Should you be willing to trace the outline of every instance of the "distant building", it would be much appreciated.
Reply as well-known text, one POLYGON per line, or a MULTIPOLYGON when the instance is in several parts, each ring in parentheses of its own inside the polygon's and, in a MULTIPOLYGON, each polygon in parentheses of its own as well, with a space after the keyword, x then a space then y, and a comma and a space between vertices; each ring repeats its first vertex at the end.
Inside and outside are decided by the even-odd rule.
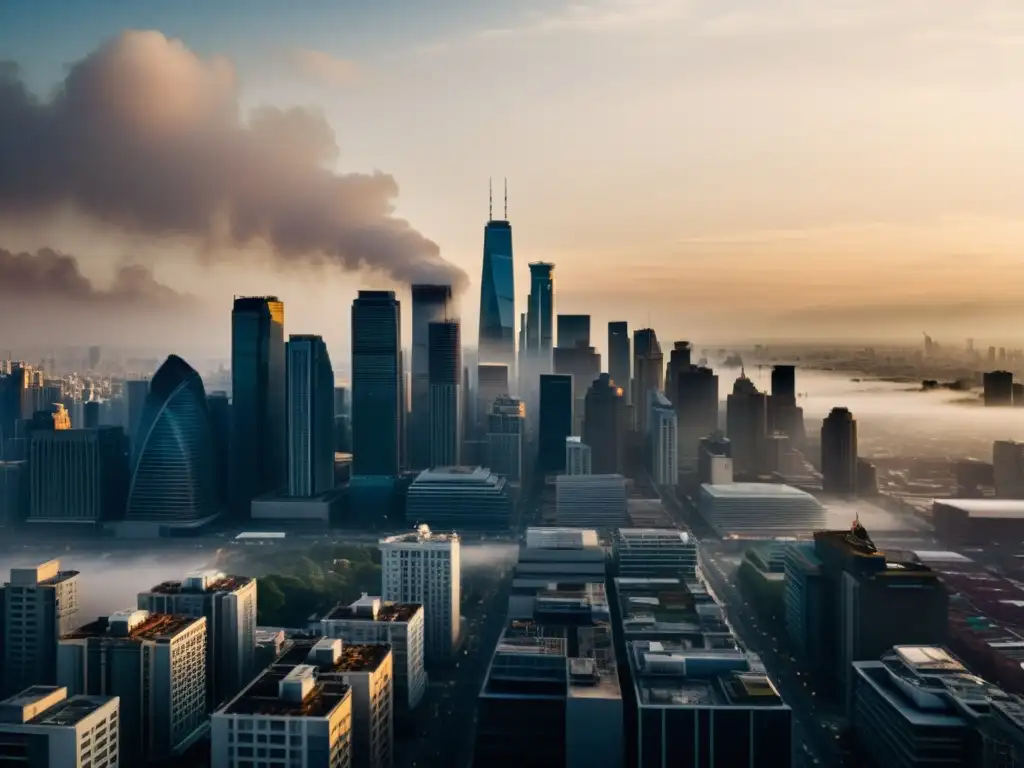
POLYGON ((632 366, 630 338, 627 321, 613 321, 608 323, 608 370, 612 380, 619 382, 623 386, 628 403, 632 402, 631 397, 632 366))
POLYGON ((19 525, 24 522, 29 511, 30 503, 29 485, 30 477, 28 461, 0 461, 0 528, 9 528, 19 525))
POLYGON ((322 634, 326 637, 340 639, 346 643, 390 645, 393 656, 396 706, 405 712, 414 711, 427 689, 427 678, 424 662, 424 610, 422 604, 385 602, 381 598, 365 595, 349 605, 339 605, 326 614, 320 622, 322 634))
POLYGON ((326 345, 321 336, 305 335, 291 335, 286 345, 287 373, 287 467, 288 495, 295 497, 314 497, 334 488, 334 442, 333 427, 334 405, 334 373, 326 345))
POLYGON ((460 323, 455 320, 440 321, 429 324, 429 383, 430 403, 429 416, 430 464, 431 468, 459 465, 463 436, 464 418, 462 409, 464 393, 462 385, 462 359, 460 323))
MULTIPOLYGON (((508 397, 512 391, 509 384, 509 370, 507 366, 500 364, 479 364, 477 368, 477 388, 475 398, 475 424, 467 424, 464 431, 469 432, 472 426, 472 436, 485 439, 490 430, 490 419, 496 399, 508 397)), ((463 395, 468 399, 468 391, 464 391, 463 395)))
POLYGON ((219 509, 225 509, 229 501, 230 442, 231 428, 231 404, 227 393, 223 391, 212 391, 207 394, 207 407, 212 435, 215 457, 215 470, 217 489, 217 504, 219 509))
POLYGON ((681 469, 691 473, 698 468, 698 450, 701 439, 716 431, 719 419, 718 378, 710 368, 699 366, 693 366, 678 372, 678 379, 674 381, 676 392, 665 392, 675 406, 677 414, 679 439, 679 460, 681 469))
POLYGON ((689 341, 675 341, 670 354, 670 358, 666 368, 665 383, 665 393, 674 393, 678 391, 678 382, 680 373, 689 370, 692 364, 692 347, 689 341))
POLYGON ((697 540, 688 532, 672 529, 619 528, 614 542, 613 555, 619 577, 647 578, 668 577, 690 580, 695 579, 698 562, 697 540))
POLYGON ((993 475, 996 497, 1003 499, 1024 499, 1024 442, 1011 440, 994 441, 993 448, 993 475))
POLYGON ((515 363, 515 295, 512 229, 508 220, 490 220, 485 227, 484 238, 478 342, 480 362, 505 364, 511 370, 515 363))
POLYGON ((578 347, 591 347, 591 319, 590 315, 580 315, 558 314, 556 319, 557 327, 557 348, 566 349, 574 349, 578 347))
POLYGON ((591 449, 592 470, 599 474, 611 474, 624 472, 624 447, 627 430, 624 391, 605 372, 593 381, 586 393, 584 411, 585 415, 583 434, 584 441, 591 449))
POLYGON ((698 510, 703 519, 720 535, 771 536, 786 536, 819 530, 826 524, 825 508, 809 493, 787 485, 764 483, 732 483, 723 485, 701 485, 697 501, 698 510))
POLYGON ((32 431, 30 448, 30 522, 98 523, 121 512, 124 508, 127 479, 127 460, 123 431, 118 427, 103 427, 93 430, 76 430, 32 431))
POLYGON ((538 444, 538 466, 541 472, 547 474, 556 474, 565 470, 565 439, 574 434, 574 417, 573 380, 572 375, 556 374, 541 374, 540 379, 540 398, 538 444))
POLYGON ((399 474, 401 458, 401 430, 403 409, 400 354, 401 350, 401 307, 393 291, 364 291, 353 302, 351 317, 352 349, 352 419, 353 475, 394 477, 399 474))
POLYGON ((768 429, 767 395, 757 390, 755 386, 745 375, 741 375, 734 384, 733 390, 727 399, 727 432, 732 448, 733 472, 749 477, 757 476, 763 472, 766 462, 766 445, 768 429))
POLYGON ((678 482, 678 419, 673 405, 662 392, 652 392, 649 421, 650 425, 649 446, 652 478, 657 485, 675 487, 678 482))
POLYGON ((985 407, 996 406, 1009 406, 1013 404, 1013 372, 997 370, 984 373, 983 378, 983 399, 985 407))
POLYGON ((420 472, 406 493, 406 520, 416 524, 425 524, 440 529, 484 529, 503 530, 508 528, 511 518, 512 502, 508 480, 484 467, 442 466, 420 472))
POLYGON ((119 718, 122 754, 126 765, 136 765, 181 754, 201 736, 206 727, 206 619, 154 614, 141 610, 129 610, 115 613, 83 626, 60 639, 56 666, 58 682, 72 694, 117 696, 120 701, 119 718))
POLYGON ((933 501, 932 519, 936 534, 944 542, 965 545, 989 545, 993 542, 1004 541, 1019 541, 1024 539, 1024 500, 983 498, 985 499, 946 499, 933 501))
POLYGON ((558 526, 606 529, 618 528, 628 524, 626 496, 626 480, 621 474, 592 474, 588 475, 561 475, 556 478, 556 518, 558 526))
MULTIPOLYGON (((452 286, 439 284, 414 284, 411 289, 412 301, 411 411, 408 432, 408 455, 410 468, 416 470, 428 468, 430 464, 429 447, 429 423, 430 401, 429 370, 429 323, 444 321, 448 315, 448 306, 452 299, 452 286)), ((336 408, 336 414, 342 414, 342 410, 336 408)))
POLYGON ((719 430, 699 441, 697 467, 700 484, 725 485, 732 483, 734 479, 731 443, 719 430))
POLYGON ((592 467, 592 452, 590 446, 576 436, 566 437, 565 446, 565 459, 564 474, 572 476, 593 474, 592 467))
POLYGON ((55 559, 34 567, 11 569, 10 581, 0 588, 0 618, 2 666, 0 681, 5 695, 11 695, 35 684, 52 684, 56 682, 57 646, 59 639, 73 628, 79 607, 78 571, 62 571, 60 560, 55 559))
POLYGON ((117 768, 120 764, 119 699, 108 696, 67 696, 66 687, 34 685, 7 699, 0 702, 0 752, 6 765, 39 768, 117 768))
POLYGON ((457 534, 432 533, 426 525, 420 525, 415 532, 393 536, 380 540, 379 544, 382 556, 382 596, 384 600, 399 603, 418 603, 423 605, 425 620, 425 649, 427 661, 442 661, 449 657, 460 639, 461 625, 460 603, 461 597, 460 539, 457 534))
POLYGON ((648 413, 647 407, 649 390, 664 391, 664 357, 654 329, 640 329, 634 331, 633 346, 633 369, 634 373, 632 402, 636 407, 637 431, 644 436, 648 433, 648 413))
POLYGON ((504 395, 493 400, 487 420, 487 464, 493 473, 503 476, 510 482, 519 483, 523 478, 525 424, 525 404, 519 399, 504 395))
POLYGON ((846 408, 838 407, 833 409, 823 422, 821 430, 821 455, 822 487, 825 492, 846 495, 855 495, 858 489, 857 480, 857 461, 858 457, 857 426, 852 413, 846 408))
POLYGON ((571 375, 573 386, 573 405, 574 409, 573 430, 577 432, 582 431, 584 412, 584 401, 590 386, 601 374, 601 357, 594 347, 581 345, 571 348, 558 346, 553 351, 553 366, 555 374, 571 375))

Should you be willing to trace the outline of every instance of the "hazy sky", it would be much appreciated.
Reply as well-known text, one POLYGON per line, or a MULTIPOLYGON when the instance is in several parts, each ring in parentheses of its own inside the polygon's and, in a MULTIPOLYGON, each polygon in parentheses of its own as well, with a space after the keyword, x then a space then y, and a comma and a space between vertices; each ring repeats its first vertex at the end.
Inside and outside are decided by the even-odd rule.
MULTIPOLYGON (((73 64, 125 29, 158 30, 204 58, 225 56, 233 67, 243 108, 305 106, 320 109, 336 136, 339 153, 322 159, 338 172, 386 172, 397 182, 396 214, 438 246, 440 256, 469 273, 464 338, 475 343, 482 229, 487 213, 487 183, 508 176, 520 305, 525 303, 528 261, 554 261, 558 311, 591 313, 603 347, 603 323, 612 318, 655 327, 662 338, 914 336, 917 332, 1014 338, 1004 325, 1024 320, 1024 114, 1018 93, 1024 72, 1024 7, 1014 0, 505 0, 374 0, 232 0, 147 3, 134 0, 6 0, 0 7, 0 53, 21 65, 21 75, 36 94, 49 96, 73 64)), ((123 263, 150 264, 156 279, 212 308, 218 327, 205 338, 225 345, 231 294, 276 291, 286 302, 289 331, 322 333, 336 357, 347 357, 348 310, 357 287, 389 287, 391 278, 269 261, 266 248, 251 240, 230 260, 189 239, 126 235, 124 220, 64 212, 56 219, 4 219, 0 247, 16 253, 47 247, 79 257, 82 272, 104 287, 123 263)), ((181 318, 181 328, 207 315, 194 310, 181 318)))

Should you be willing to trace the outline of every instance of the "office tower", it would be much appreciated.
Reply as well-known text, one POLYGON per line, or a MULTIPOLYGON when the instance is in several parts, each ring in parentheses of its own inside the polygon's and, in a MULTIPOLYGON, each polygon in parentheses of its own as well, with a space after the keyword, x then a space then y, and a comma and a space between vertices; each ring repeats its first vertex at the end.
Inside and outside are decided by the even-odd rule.
POLYGON ((412 297, 412 309, 411 412, 407 437, 408 445, 409 468, 415 470, 427 468, 430 464, 430 396, 429 373, 429 324, 442 321, 449 317, 449 310, 452 300, 452 287, 448 285, 414 284, 411 289, 412 297))
POLYGON ((29 389, 31 377, 31 370, 22 364, 15 364, 10 370, 0 381, 0 432, 5 439, 13 437, 17 421, 30 415, 27 411, 29 407, 29 389))
POLYGON ((393 291, 361 291, 352 306, 352 405, 353 475, 397 476, 400 466, 400 413, 402 408, 399 365, 401 317, 400 304, 393 291))
POLYGON ((207 643, 206 647, 207 711, 211 711, 243 688, 255 673, 255 636, 257 613, 257 583, 255 578, 226 575, 222 573, 209 572, 187 576, 183 581, 166 581, 137 596, 137 605, 141 610, 206 619, 207 643))
MULTIPOLYGON (((511 369, 515 361, 515 299, 512 236, 511 225, 507 219, 497 220, 491 218, 485 226, 484 237, 478 345, 480 362, 503 363, 511 369)), ((507 218, 507 195, 505 212, 507 218)))
POLYGON ((413 532, 381 539, 379 543, 382 556, 382 596, 384 600, 401 603, 419 603, 423 605, 425 616, 425 647, 427 661, 440 661, 448 658, 459 641, 460 627, 461 574, 460 565, 460 540, 457 534, 435 533, 422 524, 413 532))
POLYGON ((119 697, 120 750, 123 764, 135 766, 181 754, 201 737, 206 725, 206 680, 205 666, 207 631, 205 619, 150 613, 144 610, 124 610, 87 624, 63 636, 59 642, 56 665, 58 684, 67 688, 69 694, 105 695, 119 697))
POLYGON ((487 438, 487 466, 494 474, 505 477, 511 483, 519 483, 523 477, 523 448, 525 428, 525 405, 521 400, 503 394, 493 401, 488 419, 487 438))
POLYGON ((131 449, 133 453, 137 442, 138 431, 149 390, 149 380, 126 380, 124 384, 124 394, 127 411, 127 424, 126 429, 131 449))
POLYGON ((655 331, 651 329, 635 330, 633 343, 634 359, 634 393, 633 402, 636 407, 635 411, 638 431, 645 437, 648 431, 648 394, 649 390, 664 391, 664 358, 655 331))
POLYGON ((284 319, 284 304, 275 297, 235 297, 232 316, 232 435, 231 444, 232 458, 231 473, 232 503, 236 516, 248 518, 251 500, 268 492, 281 490, 286 482, 286 407, 284 319))
POLYGON ((349 388, 345 386, 336 386, 334 389, 334 416, 346 415, 350 415, 351 411, 350 395, 349 388))
POLYGON ((511 391, 509 384, 509 370, 507 366, 498 364, 480 364, 477 368, 477 389, 475 397, 476 409, 476 425, 474 431, 474 437, 478 439, 485 439, 489 429, 489 421, 494 403, 498 398, 510 395, 511 391))
POLYGON ((550 365, 550 357, 554 339, 554 263, 535 262, 529 264, 531 282, 527 318, 527 347, 539 363, 538 373, 547 373, 546 365, 550 365))
POLYGON ((321 336, 305 335, 291 335, 286 346, 287 372, 287 429, 288 495, 295 497, 311 497, 320 495, 334 488, 334 441, 333 428, 334 398, 334 374, 326 345, 321 336))
POLYGON ((337 605, 320 622, 323 637, 341 640, 345 643, 380 645, 390 645, 392 651, 395 687, 395 703, 402 711, 409 712, 415 709, 426 691, 428 681, 424 663, 424 610, 422 604, 385 602, 378 596, 369 596, 364 593, 362 597, 349 605, 337 605))
POLYGON ((56 683, 57 645, 59 638, 73 628, 79 604, 77 571, 61 571, 60 560, 51 560, 35 567, 11 569, 10 581, 0 588, 0 606, 2 613, 0 651, 3 663, 0 678, 4 694, 11 695, 33 685, 56 683))
POLYGON ((627 404, 632 402, 631 384, 632 380, 632 372, 631 347, 627 321, 613 321, 608 323, 608 370, 613 380, 620 383, 624 388, 627 404))
POLYGON ((590 385, 601 375, 601 358, 594 347, 581 345, 572 348, 556 347, 553 351, 553 361, 554 373, 570 375, 573 380, 573 391, 574 413, 573 432, 582 433, 585 410, 584 403, 590 385))
POLYGON ((34 685, 0 703, 0 760, 6 765, 30 768, 116 768, 120 765, 119 742, 119 701, 113 696, 68 696, 66 687, 34 685))
POLYGON ((70 415, 63 403, 54 403, 44 408, 39 408, 34 411, 32 415, 33 429, 46 430, 70 430, 72 426, 70 415))
POLYGON ((688 370, 692 364, 692 348, 689 341, 675 341, 670 354, 670 358, 666 368, 664 391, 670 395, 678 391, 677 381, 680 372, 688 370))
POLYGON ((985 406, 1005 406, 1012 405, 1013 399, 1013 372, 998 370, 984 373, 983 378, 983 397, 985 406))
POLYGON ((460 323, 454 319, 445 321, 430 323, 429 330, 430 454, 430 467, 459 466, 463 424, 461 375, 463 371, 461 357, 461 334, 460 323))
POLYGON ((219 512, 216 450, 204 386, 198 373, 177 355, 171 355, 153 377, 139 429, 125 519, 143 521, 192 522, 207 519, 219 512))
POLYGON ((572 375, 552 374, 541 374, 540 379, 540 396, 538 442, 538 467, 543 474, 556 474, 565 470, 565 439, 573 434, 574 415, 573 380, 572 375))
POLYGON ((591 447, 578 436, 570 436, 565 439, 565 462, 563 474, 572 476, 592 474, 592 454, 591 447))
POLYGON ((675 404, 678 422, 680 468, 684 471, 691 472, 697 468, 699 441, 718 429, 719 406, 718 395, 718 378, 710 368, 692 365, 689 369, 679 371, 675 382, 676 392, 668 394, 670 400, 675 404))
POLYGON ((256 759, 255 734, 271 734, 279 740, 277 761, 284 765, 328 766, 332 768, 352 768, 353 691, 349 684, 333 675, 319 675, 317 667, 306 664, 278 664, 276 656, 271 666, 246 688, 244 692, 210 717, 211 768, 235 768, 244 764, 263 767, 271 764, 268 758, 256 759), (288 736, 273 732, 287 726, 292 729, 288 736))
POLYGON ((756 386, 742 373, 734 384, 733 391, 727 398, 727 411, 726 420, 728 437, 732 447, 732 456, 734 472, 747 476, 755 476, 763 472, 766 464, 766 446, 768 430, 767 396, 757 390, 756 386))
POLYGON ((652 478, 657 485, 675 487, 678 482, 678 421, 674 406, 662 392, 655 392, 651 400, 651 412, 649 416, 650 431, 649 436, 652 478))
POLYGON ((732 483, 734 475, 732 459, 732 449, 731 442, 718 430, 699 441, 697 468, 699 483, 704 484, 723 485, 732 483))
POLYGON ((100 410, 101 404, 97 401, 84 402, 82 409, 83 413, 83 426, 87 429, 92 429, 100 427, 100 410))
POLYGON ((610 474, 621 473, 624 468, 624 446, 626 429, 625 420, 625 402, 622 388, 618 387, 607 373, 602 373, 591 385, 586 394, 583 440, 591 449, 592 471, 596 474, 610 474))
POLYGON ((590 315, 584 315, 558 314, 557 319, 557 346, 561 348, 573 349, 579 346, 591 347, 590 329, 591 321, 590 315))
POLYGON ((24 522, 28 514, 30 502, 29 489, 29 468, 27 460, 17 461, 0 461, 0 527, 10 528, 19 525, 24 522))
POLYGON ((221 391, 212 391, 207 394, 207 409, 209 417, 214 450, 218 509, 224 509, 228 503, 229 497, 228 475, 230 463, 230 454, 231 406, 227 392, 221 391))
POLYGON ((795 365, 774 365, 771 374, 771 396, 781 404, 791 406, 796 405, 795 365))
POLYGON ((852 413, 846 408, 838 407, 833 409, 823 422, 821 430, 821 457, 822 485, 824 492, 829 493, 852 495, 857 493, 857 461, 858 455, 856 422, 852 413))
POLYGON ((1012 440, 994 441, 993 448, 993 477, 996 497, 1003 499, 1024 499, 1024 443, 1012 440))
POLYGON ((128 463, 123 432, 120 427, 102 427, 97 429, 32 431, 30 447, 30 522, 96 523, 121 514, 124 509, 128 482, 128 463))
POLYGON ((619 528, 613 546, 613 557, 618 577, 656 579, 665 577, 695 580, 698 561, 697 541, 689 532, 671 529, 645 528, 619 528))
POLYGON ((443 529, 507 530, 511 520, 512 502, 509 484, 506 478, 480 466, 464 467, 442 466, 421 472, 407 490, 405 513, 406 520, 443 529))
POLYGON ((556 525, 574 528, 591 528, 607 530, 628 526, 626 480, 621 474, 588 474, 584 475, 559 475, 556 479, 556 525))

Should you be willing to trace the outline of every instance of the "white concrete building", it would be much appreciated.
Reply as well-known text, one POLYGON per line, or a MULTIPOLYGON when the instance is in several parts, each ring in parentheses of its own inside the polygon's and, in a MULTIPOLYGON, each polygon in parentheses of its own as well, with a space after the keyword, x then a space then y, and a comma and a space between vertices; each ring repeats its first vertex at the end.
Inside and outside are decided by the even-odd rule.
POLYGON ((581 438, 577 436, 566 437, 566 475, 590 475, 592 471, 591 450, 590 446, 582 442, 581 438))
POLYGON ((422 604, 385 602, 379 597, 364 595, 350 605, 337 605, 320 622, 321 633, 327 638, 340 639, 347 643, 366 644, 389 644, 392 648, 395 683, 395 701, 404 710, 411 711, 418 705, 427 688, 427 675, 425 670, 424 611, 422 604))
POLYGON ((382 596, 384 600, 399 603, 421 603, 424 608, 426 657, 428 661, 438 661, 449 657, 459 640, 461 620, 460 607, 461 595, 460 540, 457 533, 432 533, 428 526, 420 525, 416 531, 382 539, 379 543, 382 555, 382 596))
POLYGON ((106 696, 67 696, 66 688, 55 686, 33 686, 0 703, 0 764, 30 768, 119 768, 119 735, 118 698, 106 696))
POLYGON ((811 494, 788 485, 761 483, 732 483, 720 485, 705 484, 701 485, 697 501, 698 511, 707 523, 721 536, 787 536, 818 531, 827 528, 827 514, 822 504, 811 494))

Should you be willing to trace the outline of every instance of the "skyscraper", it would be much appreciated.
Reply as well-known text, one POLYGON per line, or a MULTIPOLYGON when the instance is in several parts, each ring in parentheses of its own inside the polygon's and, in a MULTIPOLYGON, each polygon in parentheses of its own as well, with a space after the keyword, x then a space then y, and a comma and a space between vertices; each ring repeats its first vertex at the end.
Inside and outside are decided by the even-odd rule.
POLYGON ((630 347, 631 347, 627 321, 613 321, 608 323, 608 370, 612 379, 622 385, 628 403, 632 402, 630 383, 632 379, 630 347))
POLYGON ((145 404, 149 391, 149 382, 145 380, 125 380, 124 385, 124 398, 126 402, 127 420, 126 430, 131 449, 134 453, 137 440, 138 430, 145 404))
POLYGON ((565 471, 565 439, 573 435, 573 379, 572 375, 554 374, 541 374, 540 379, 540 397, 538 443, 538 465, 541 472, 550 474, 565 471))
POLYGON ((686 370, 679 371, 677 379, 674 383, 676 393, 668 393, 676 408, 679 439, 679 462, 682 469, 692 471, 697 468, 699 443, 701 439, 717 429, 719 408, 718 395, 718 378, 710 368, 699 366, 691 366, 686 370))
POLYGON ((590 385, 585 397, 585 417, 583 433, 583 441, 591 447, 592 470, 594 474, 617 474, 622 472, 624 467, 623 448, 625 441, 625 403, 623 390, 613 381, 607 373, 603 373, 590 385))
POLYGON ((204 519, 220 512, 216 449, 205 390, 200 375, 180 357, 172 354, 154 375, 140 423, 130 482, 126 518, 130 520, 190 522, 204 519))
POLYGON ((660 344, 654 329, 639 329, 634 332, 633 348, 634 354, 634 403, 638 431, 646 437, 649 412, 648 392, 651 390, 660 391, 664 389, 664 359, 660 344))
POLYGON ((321 336, 309 335, 291 335, 287 345, 287 382, 288 442, 287 447, 288 469, 288 495, 299 497, 319 496, 334 487, 334 374, 327 348, 321 336))
POLYGON ((733 391, 727 398, 727 434, 731 444, 734 472, 743 475, 756 475, 763 471, 766 465, 767 417, 767 399, 745 375, 741 375, 734 384, 733 391))
POLYGON ((284 305, 276 296, 235 298, 232 316, 232 455, 231 480, 233 508, 236 514, 247 516, 251 500, 259 495, 282 488, 286 482, 285 461, 286 407, 285 378, 284 305))
POLYGON ((773 398, 777 398, 781 404, 796 405, 795 365, 774 365, 771 374, 771 394, 773 398))
MULTIPOLYGON (((550 365, 550 357, 553 344, 554 292, 554 264, 543 262, 529 263, 531 280, 527 318, 527 349, 533 357, 550 365)), ((542 366, 540 372, 547 372, 547 368, 542 366)))
POLYGON ((400 304, 393 291, 365 291, 360 291, 352 307, 351 331, 352 335, 352 413, 353 475, 397 476, 400 468, 401 387, 400 378, 400 304))
POLYGON ((462 376, 460 323, 455 319, 429 324, 430 462, 431 467, 455 466, 459 464, 462 435, 461 380, 462 376))
POLYGON ((492 402, 487 435, 488 442, 487 459, 487 466, 495 474, 504 476, 511 482, 521 482, 523 474, 523 445, 525 418, 525 404, 520 400, 503 394, 492 402))
POLYGON ((821 464, 823 490, 827 493, 850 495, 857 493, 857 462, 858 454, 856 421, 851 411, 844 407, 835 407, 823 422, 821 430, 821 464))
POLYGON ((575 348, 579 346, 591 346, 590 333, 591 319, 590 315, 582 315, 558 314, 557 319, 557 347, 562 348, 575 348))
MULTIPOLYGON (((509 379, 509 371, 506 366, 499 364, 479 364, 477 371, 476 414, 477 424, 474 438, 484 440, 489 431, 489 422, 492 412, 492 408, 496 399, 510 394, 509 379)), ((462 397, 466 397, 468 393, 464 391, 462 397)))
POLYGON ((479 362, 503 363, 512 368, 515 362, 515 305, 512 235, 511 225, 507 219, 507 191, 506 187, 506 218, 502 220, 491 219, 485 226, 481 289, 479 333, 479 362))
POLYGON ((430 434, 429 341, 429 323, 446 320, 452 298, 452 287, 448 285, 418 284, 412 286, 412 311, 411 412, 407 437, 409 468, 416 470, 427 468, 430 464, 430 434))
POLYGON ((771 376, 771 394, 768 406, 769 430, 785 433, 794 443, 801 444, 804 439, 803 411, 796 403, 795 365, 774 365, 771 376))
POLYGON ((664 390, 671 401, 677 389, 675 382, 678 378, 679 372, 689 369, 692 363, 692 347, 688 341, 676 341, 670 353, 670 358, 666 370, 664 390))

